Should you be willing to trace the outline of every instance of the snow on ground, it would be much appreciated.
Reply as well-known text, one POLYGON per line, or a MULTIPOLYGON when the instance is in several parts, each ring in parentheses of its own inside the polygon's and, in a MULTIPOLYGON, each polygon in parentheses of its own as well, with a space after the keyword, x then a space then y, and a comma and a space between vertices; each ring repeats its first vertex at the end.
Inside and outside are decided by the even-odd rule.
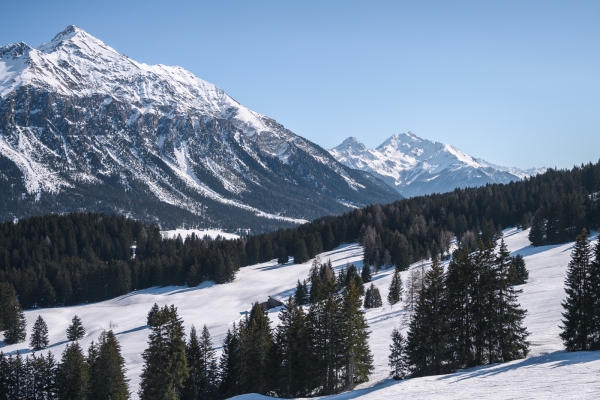
POLYGON ((235 239, 239 238, 239 235, 234 234, 221 231, 220 230, 210 229, 202 230, 204 229, 174 229, 176 230, 161 231, 161 235, 165 238, 175 239, 179 234, 184 241, 187 237, 191 237, 193 232, 197 237, 202 238, 205 236, 209 236, 210 238, 215 239, 219 236, 225 239, 235 239))
MULTIPOLYGON (((563 283, 573 243, 534 248, 529 245, 526 232, 508 228, 505 232, 506 243, 513 254, 523 254, 530 273, 529 283, 522 286, 521 305, 528 310, 525 324, 530 332, 531 354, 524 360, 470 369, 447 375, 394 381, 388 378, 387 358, 390 332, 402 321, 402 310, 397 306, 392 309, 388 306, 366 312, 371 331, 370 345, 374 355, 375 368, 370 381, 354 391, 334 396, 335 399, 390 399, 394 398, 473 399, 487 398, 506 399, 556 398, 565 399, 594 399, 600 392, 600 352, 565 353, 558 335, 561 316, 561 302, 564 297, 563 283)), ((293 294, 297 280, 306 278, 312 262, 295 266, 291 261, 283 267, 272 261, 241 269, 233 283, 222 285, 205 282, 196 288, 178 287, 153 288, 136 292, 104 302, 71 307, 26 311, 29 332, 38 313, 48 322, 50 337, 50 350, 59 358, 66 344, 66 329, 73 315, 80 315, 88 332, 81 344, 86 350, 92 340, 96 340, 101 331, 112 327, 122 345, 132 392, 135 399, 143 361, 141 355, 145 348, 149 331, 146 325, 146 314, 153 304, 175 304, 188 332, 192 324, 199 328, 206 323, 218 350, 228 328, 250 310, 252 302, 266 300, 269 295, 282 300, 293 294)), ((321 254, 322 261, 331 260, 336 272, 348 262, 362 267, 362 248, 356 244, 345 244, 330 252, 321 254)), ((374 284, 378 287, 385 302, 392 271, 387 269, 374 276, 374 284)), ((26 343, 1 348, 6 353, 29 353, 26 343)), ((274 324, 278 321, 277 311, 273 310, 269 315, 274 324)), ((245 400, 265 398, 257 395, 239 396, 245 400)), ((402 278, 406 282, 408 272, 402 272, 402 278)), ((417 263, 410 268, 420 268, 422 264, 417 263)))

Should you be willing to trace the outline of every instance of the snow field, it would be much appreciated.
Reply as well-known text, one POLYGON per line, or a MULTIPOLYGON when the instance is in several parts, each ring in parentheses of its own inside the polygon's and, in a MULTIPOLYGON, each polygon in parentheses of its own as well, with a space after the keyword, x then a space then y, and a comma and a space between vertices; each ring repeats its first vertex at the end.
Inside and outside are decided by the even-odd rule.
MULTIPOLYGON (((362 398, 369 399, 416 398, 439 399, 479 399, 483 398, 506 399, 592 399, 600 397, 600 352, 566 353, 558 336, 564 293, 563 285, 573 243, 533 248, 527 238, 528 231, 509 229, 505 231, 505 240, 512 253, 524 255, 530 275, 528 283, 522 286, 523 292, 519 297, 522 307, 528 310, 525 325, 530 333, 530 355, 524 360, 469 369, 454 374, 394 381, 388 378, 387 358, 391 332, 394 327, 400 326, 403 312, 398 304, 392 308, 385 302, 393 270, 384 270, 373 276, 373 281, 380 291, 385 307, 365 311, 371 331, 370 343, 375 368, 370 381, 353 391, 332 397, 338 399, 362 398)), ((135 399, 143 364, 142 353, 146 349, 149 330, 146 324, 146 315, 153 304, 175 304, 188 332, 192 324, 199 328, 206 324, 210 331, 215 347, 219 350, 227 330, 234 321, 239 321, 255 301, 264 301, 270 296, 283 300, 294 293, 297 280, 306 279, 313 260, 296 266, 291 262, 281 267, 274 261, 242 268, 233 283, 222 285, 205 282, 195 288, 179 287, 157 287, 132 293, 104 302, 71 307, 31 310, 26 312, 28 334, 38 313, 44 318, 49 327, 50 349, 58 359, 67 344, 65 331, 73 315, 79 315, 88 331, 81 344, 85 351, 103 330, 112 328, 121 344, 122 352, 127 364, 130 389, 135 399)), ((320 255, 322 263, 330 259, 336 272, 348 262, 362 269, 362 248, 356 244, 346 244, 320 255)), ((26 343, 0 348, 6 353, 31 353, 26 343)), ((277 309, 268 313, 274 327, 278 322, 277 309)), ((239 397, 245 399, 257 399, 265 397, 251 394, 239 397)), ((401 274, 404 283, 408 277, 407 271, 401 274)), ((422 264, 416 263, 410 268, 420 268, 422 264)))

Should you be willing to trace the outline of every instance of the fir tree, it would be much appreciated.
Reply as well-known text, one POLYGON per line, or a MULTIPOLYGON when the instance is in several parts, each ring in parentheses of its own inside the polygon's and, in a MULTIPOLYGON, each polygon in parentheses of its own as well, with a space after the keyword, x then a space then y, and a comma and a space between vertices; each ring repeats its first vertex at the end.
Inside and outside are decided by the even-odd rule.
POLYGON ((389 287, 389 291, 387 299, 388 303, 392 306, 396 304, 402 300, 402 293, 403 289, 402 285, 402 281, 398 270, 395 270, 392 280, 389 287))
POLYGON ((364 264, 364 265, 361 272, 361 276, 363 283, 367 283, 371 282, 372 278, 371 273, 371 268, 366 264, 364 264))
POLYGON ((87 398, 89 387, 89 370, 81 348, 78 342, 68 344, 63 353, 61 361, 58 367, 56 383, 58 397, 62 400, 81 400, 87 398))
POLYGON ((159 306, 155 303, 152 307, 148 313, 147 318, 147 325, 151 327, 155 326, 156 322, 155 319, 160 310, 159 306))
POLYGON ((25 341, 26 337, 26 320, 23 312, 18 302, 12 300, 4 310, 4 340, 6 344, 16 344, 25 341))
POLYGON ((278 264, 283 265, 288 263, 289 261, 289 257, 286 248, 283 246, 281 246, 279 250, 278 257, 278 264))
POLYGON ((68 341, 78 341, 82 339, 85 335, 86 331, 82 323, 80 318, 76 315, 72 319, 72 323, 67 329, 66 333, 68 341))
POLYGON ((305 279, 303 283, 301 283, 298 279, 296 290, 294 296, 294 301, 295 301, 297 305, 301 306, 305 305, 309 303, 309 296, 307 284, 305 279))
POLYGON ((151 327, 151 332, 149 336, 149 347, 143 352, 143 358, 145 362, 141 376, 140 388, 138 394, 142 400, 159 399, 177 400, 184 383, 188 376, 188 371, 185 353, 185 335, 182 323, 177 314, 177 310, 173 305, 169 307, 165 305, 155 316, 155 325, 151 327))
POLYGON ((376 288, 372 282, 370 286, 366 291, 364 302, 364 308, 377 308, 382 306, 382 302, 381 295, 377 287, 376 288))
POLYGON ((29 382, 30 390, 29 396, 33 399, 48 400, 56 398, 56 363, 52 355, 49 351, 47 358, 41 355, 38 358, 34 353, 31 357, 29 362, 30 366, 29 370, 30 376, 29 382))
POLYGON ((342 362, 344 365, 344 389, 347 390, 353 389, 357 384, 367 381, 370 373, 373 369, 373 358, 368 343, 369 334, 366 320, 360 308, 360 295, 352 280, 351 280, 343 295, 343 301, 340 313, 339 329, 342 337, 342 362))
POLYGON ((408 371, 408 363, 406 353, 406 340, 400 331, 396 328, 394 328, 391 335, 392 342, 390 345, 390 353, 388 357, 389 362, 388 363, 391 369, 390 373, 394 380, 399 380, 404 379, 408 371))
POLYGON ((571 256, 571 260, 568 266, 567 277, 565 283, 565 290, 567 297, 562 304, 564 311, 560 336, 567 351, 575 351, 588 350, 590 345, 589 336, 592 332, 592 322, 593 318, 590 314, 590 308, 591 296, 588 276, 590 271, 590 251, 589 244, 587 240, 588 232, 584 229, 581 234, 577 237, 571 256))
POLYGON ((273 336, 267 312, 257 301, 253 306, 248 318, 241 324, 240 331, 241 345, 243 357, 243 387, 245 392, 254 392, 262 394, 266 394, 269 389, 269 359, 273 344, 273 336))
POLYGON ((117 400, 124 400, 129 398, 128 381, 125 377, 125 361, 121 354, 121 347, 112 330, 101 334, 98 340, 98 344, 95 350, 96 354, 92 356, 88 357, 88 364, 92 358, 93 360, 90 366, 90 385, 91 389, 89 399, 94 400, 102 400, 106 399, 117 400))
POLYGON ((600 350, 600 269, 600 235, 599 235, 593 250, 594 258, 590 265, 588 282, 590 299, 588 303, 591 310, 592 319, 591 330, 593 333, 590 338, 589 346, 590 350, 600 350))
POLYGON ((48 329, 47 325, 41 316, 39 315, 35 322, 32 331, 30 338, 30 346, 35 350, 41 350, 47 347, 49 342, 48 337, 48 329))
POLYGON ((513 256, 511 262, 509 275, 511 284, 516 285, 520 285, 525 283, 529 278, 529 273, 526 267, 526 265, 522 255, 518 254, 520 255, 513 256))
POLYGON ((407 355, 412 371, 416 376, 441 374, 448 371, 448 339, 447 335, 448 329, 448 323, 446 317, 446 293, 444 285, 444 272, 437 258, 433 260, 432 268, 426 273, 418 304, 410 324, 407 336, 407 355))

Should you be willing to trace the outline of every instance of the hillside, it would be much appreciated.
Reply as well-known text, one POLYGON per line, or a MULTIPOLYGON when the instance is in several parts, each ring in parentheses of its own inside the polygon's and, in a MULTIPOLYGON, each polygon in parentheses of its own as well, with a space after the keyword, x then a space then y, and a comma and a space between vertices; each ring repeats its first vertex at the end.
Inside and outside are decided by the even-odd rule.
POLYGON ((158 222, 163 228, 171 229, 186 225, 226 229, 249 228, 260 232, 293 225, 322 216, 342 213, 356 206, 393 201, 401 197, 381 181, 362 171, 356 171, 339 163, 324 149, 290 131, 274 120, 246 108, 220 89, 180 67, 149 65, 134 61, 78 27, 69 26, 50 41, 36 48, 20 43, 0 47, 0 188, 0 221, 50 213, 85 211, 125 214, 146 222, 158 222))
MULTIPOLYGON (((366 312, 371 332, 370 345, 375 357, 375 369, 370 381, 351 393, 333 396, 338 399, 357 398, 449 398, 464 399, 495 398, 528 399, 532 398, 591 399, 600 391, 597 372, 600 368, 600 352, 565 353, 558 335, 562 309, 560 304, 564 296, 563 284, 572 243, 534 248, 530 246, 526 231, 510 229, 504 231, 507 244, 512 253, 523 255, 531 276, 519 298, 522 306, 528 310, 524 325, 530 330, 531 353, 526 359, 505 364, 487 366, 471 369, 448 375, 412 379, 396 382, 388 378, 387 360, 390 332, 401 323, 403 311, 398 306, 391 310, 388 305, 366 312)), ((188 331, 193 323, 197 327, 207 324, 218 350, 228 328, 249 310, 252 302, 266 299, 269 295, 282 300, 293 293, 297 279, 306 278, 311 262, 295 265, 291 262, 282 267, 273 261, 240 269, 235 282, 216 286, 208 281, 196 288, 178 287, 164 287, 138 291, 109 301, 72 307, 30 310, 25 312, 28 322, 28 333, 38 313, 48 322, 50 334, 50 351, 59 355, 66 345, 65 331, 73 315, 78 314, 89 332, 81 343, 85 349, 105 329, 113 328, 123 347, 123 354, 126 359, 132 392, 136 393, 142 366, 141 352, 145 349, 149 330, 146 324, 146 314, 154 303, 176 305, 188 331)), ((336 271, 348 262, 362 266, 362 248, 355 244, 346 244, 321 255, 322 260, 331 259, 336 271)), ((373 277, 385 300, 392 271, 383 271, 373 277)), ((29 352, 25 344, 2 347, 3 352, 29 352)), ((274 325, 278 320, 276 311, 269 314, 274 325)), ((256 395, 240 396, 246 399, 263 398, 256 395)), ((410 269, 421 268, 421 264, 412 264, 410 269)), ((408 272, 404 271, 402 277, 405 282, 408 272)))

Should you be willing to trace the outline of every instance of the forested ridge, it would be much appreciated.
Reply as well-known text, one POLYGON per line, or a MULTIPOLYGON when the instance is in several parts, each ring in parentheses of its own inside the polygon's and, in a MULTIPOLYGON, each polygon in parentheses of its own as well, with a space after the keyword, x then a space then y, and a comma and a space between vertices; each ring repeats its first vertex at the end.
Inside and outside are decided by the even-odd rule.
POLYGON ((184 285, 194 286, 205 280, 214 280, 219 283, 231 281, 240 267, 279 258, 282 262, 291 254, 297 264, 305 262, 321 252, 330 250, 342 243, 358 241, 364 246, 366 264, 376 266, 390 264, 403 271, 411 262, 448 253, 450 240, 455 236, 474 249, 479 239, 486 243, 494 238, 501 227, 534 225, 532 242, 537 245, 572 240, 583 227, 596 227, 600 219, 595 193, 600 192, 600 164, 590 164, 568 170, 552 170, 524 181, 507 184, 455 190, 449 193, 411 198, 384 205, 374 205, 338 216, 322 218, 295 228, 229 241, 208 241, 194 236, 184 241, 180 239, 162 239, 158 225, 147 225, 124 217, 90 213, 84 214, 50 215, 0 223, 0 281, 13 285, 23 307, 66 305, 90 301, 99 301, 151 286, 184 285), (134 243, 137 247, 134 259, 131 248, 134 243))

